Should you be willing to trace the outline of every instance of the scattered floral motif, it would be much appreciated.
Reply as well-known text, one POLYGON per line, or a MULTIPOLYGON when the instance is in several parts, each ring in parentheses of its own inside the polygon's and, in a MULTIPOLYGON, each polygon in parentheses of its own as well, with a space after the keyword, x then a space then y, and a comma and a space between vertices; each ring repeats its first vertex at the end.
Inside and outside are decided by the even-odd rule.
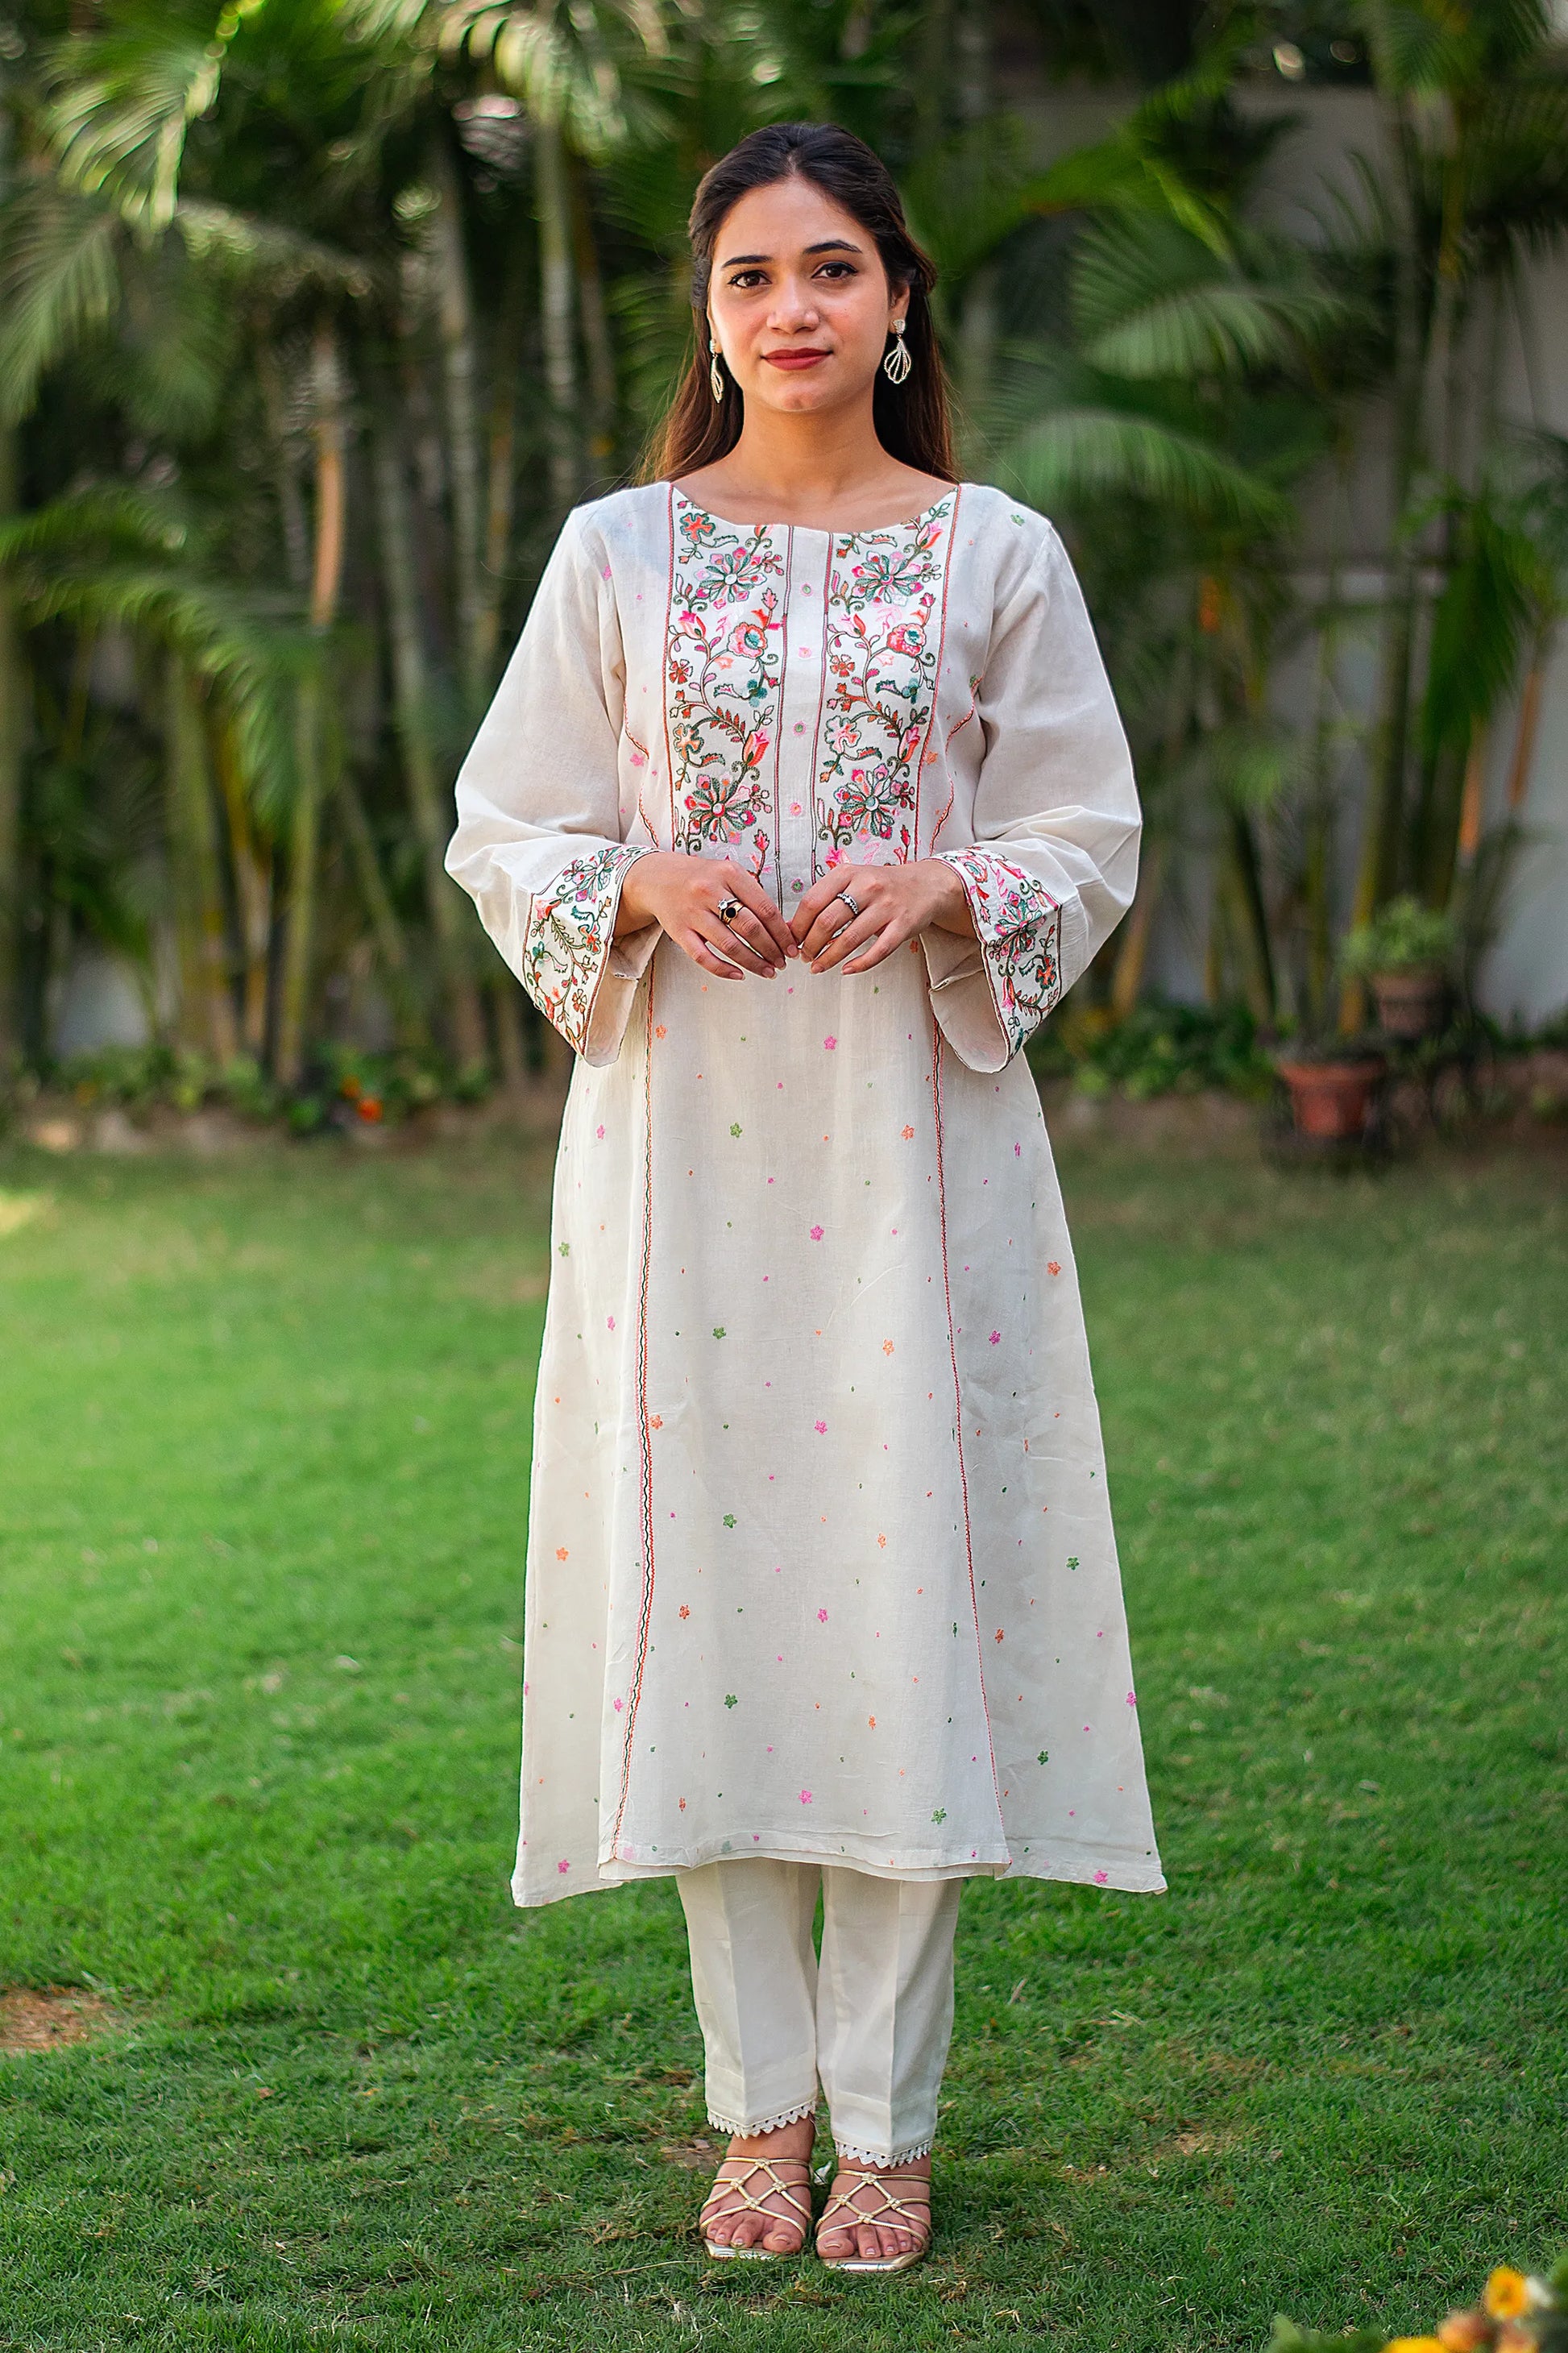
POLYGON ((882 1351, 885 1356, 891 1356, 895 1351, 895 1343, 890 1339, 885 1339, 882 1345, 882 1351))
POLYGON ((727 1336, 726 1327, 721 1325, 712 1327, 712 1335, 717 1339, 721 1339, 727 1336))
POLYGON ((827 1622, 828 1613, 826 1608, 819 1608, 817 1614, 818 1621, 824 1623, 827 1622))
POLYGON ((939 1825, 947 1819, 946 1809, 939 1808, 933 1810, 931 1817, 932 1822, 939 1825))
POLYGON ((1095 1884, 1108 1884, 1109 1873, 1102 1868, 1095 1871, 1093 1877, 1095 1884))
POLYGON ((681 1604, 679 1609, 679 1617, 683 1620, 689 1619, 691 1613, 689 1605, 681 1604))
POLYGON ((815 1225, 810 1229, 810 1238, 815 1241, 822 1240, 824 1234, 824 1228, 820 1225, 815 1225))
POLYGON ((564 1546, 557 1546, 555 1556, 558 1560, 564 1561, 569 1557, 568 1548, 564 1546))
POLYGON ((824 1037, 823 1043, 825 1050, 831 1051, 837 1050, 837 1040, 836 1036, 831 1034, 824 1037))
POLYGON ((742 1128, 739 1122, 731 1124, 729 1132, 732 1138, 738 1138, 742 1133, 742 1128))
POLYGON ((916 1131, 911 1124, 905 1124, 900 1131, 900 1134, 903 1140, 911 1140, 916 1131))
POLYGON ((826 1434, 827 1426, 825 1420, 819 1419, 813 1424, 816 1434, 826 1434))
POLYGON ((1053 1277, 1059 1276, 1062 1269, 1058 1261, 1052 1260, 1047 1262, 1047 1273, 1053 1277))
POLYGON ((737 1525, 737 1516, 732 1514, 727 1514, 722 1516, 722 1524, 726 1528, 732 1529, 737 1525))
POLYGON ((799 1801, 804 1806, 813 1803, 813 1793, 808 1789, 802 1789, 799 1794, 799 1801))
POLYGON ((1002 1336, 1000 1331, 994 1329, 989 1335, 989 1345, 995 1345, 999 1344, 1002 1336))
POLYGON ((725 1695, 723 1704, 727 1710, 732 1710, 738 1704, 738 1696, 732 1693, 725 1695))

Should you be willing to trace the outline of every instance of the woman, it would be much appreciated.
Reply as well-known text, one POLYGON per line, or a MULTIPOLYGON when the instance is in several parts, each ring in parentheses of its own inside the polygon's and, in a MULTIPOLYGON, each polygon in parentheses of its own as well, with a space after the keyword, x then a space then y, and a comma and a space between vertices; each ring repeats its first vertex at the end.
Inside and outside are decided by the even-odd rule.
POLYGON ((1096 1407, 1061 1204, 1024 1043, 1128 906, 1140 822, 1126 745, 1075 577, 1049 524, 994 490, 955 481, 925 258, 876 156, 842 129, 789 123, 752 133, 702 181, 689 223, 699 352, 668 419, 655 477, 569 516, 504 679, 461 774, 449 866, 534 1002, 577 1050, 554 1179, 552 1276, 537 1401, 528 1547, 520 1905, 673 1873, 687 1915, 711 2120, 733 2137, 700 2221, 713 2256, 793 2254, 811 2227, 809 2158, 820 2080, 840 2160, 815 2244, 839 2269, 900 2269, 928 2245, 930 2152, 952 2013, 952 1936, 963 1879, 1009 1873, 1147 1891, 1163 1886, 1145 1788, 1096 1407))

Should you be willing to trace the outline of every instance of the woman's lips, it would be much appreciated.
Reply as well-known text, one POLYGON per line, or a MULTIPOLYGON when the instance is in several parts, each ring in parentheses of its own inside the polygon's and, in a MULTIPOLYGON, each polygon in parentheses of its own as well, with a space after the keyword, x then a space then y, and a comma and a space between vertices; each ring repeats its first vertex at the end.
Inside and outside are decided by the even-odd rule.
POLYGON ((813 347, 785 348, 763 353, 763 358, 773 365, 788 370, 799 370, 813 366, 830 355, 826 350, 813 347))

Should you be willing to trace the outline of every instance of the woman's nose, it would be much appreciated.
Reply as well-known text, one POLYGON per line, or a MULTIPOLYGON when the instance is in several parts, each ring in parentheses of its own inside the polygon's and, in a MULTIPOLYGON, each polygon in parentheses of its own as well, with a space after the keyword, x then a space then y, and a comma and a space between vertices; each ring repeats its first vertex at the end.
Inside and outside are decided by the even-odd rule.
POLYGON ((778 290, 770 315, 770 324, 782 331, 814 328, 819 322, 819 311, 808 284, 787 280, 778 290))

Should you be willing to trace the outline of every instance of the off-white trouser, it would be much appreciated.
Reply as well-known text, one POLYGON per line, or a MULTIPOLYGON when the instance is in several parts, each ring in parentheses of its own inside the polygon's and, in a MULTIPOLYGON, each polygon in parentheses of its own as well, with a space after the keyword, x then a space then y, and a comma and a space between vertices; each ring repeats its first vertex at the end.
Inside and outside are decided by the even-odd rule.
POLYGON ((879 1877, 847 1868, 747 1857, 676 1873, 688 1925, 695 2002, 706 2051, 706 2099, 711 2123, 723 2131, 754 2134, 816 2113, 819 2077, 840 2154, 881 2165, 904 2162, 931 2149, 953 2013, 953 1940, 963 1880, 910 1881, 879 1877), (819 1887, 825 1903, 820 1965, 812 1934, 819 1887))

